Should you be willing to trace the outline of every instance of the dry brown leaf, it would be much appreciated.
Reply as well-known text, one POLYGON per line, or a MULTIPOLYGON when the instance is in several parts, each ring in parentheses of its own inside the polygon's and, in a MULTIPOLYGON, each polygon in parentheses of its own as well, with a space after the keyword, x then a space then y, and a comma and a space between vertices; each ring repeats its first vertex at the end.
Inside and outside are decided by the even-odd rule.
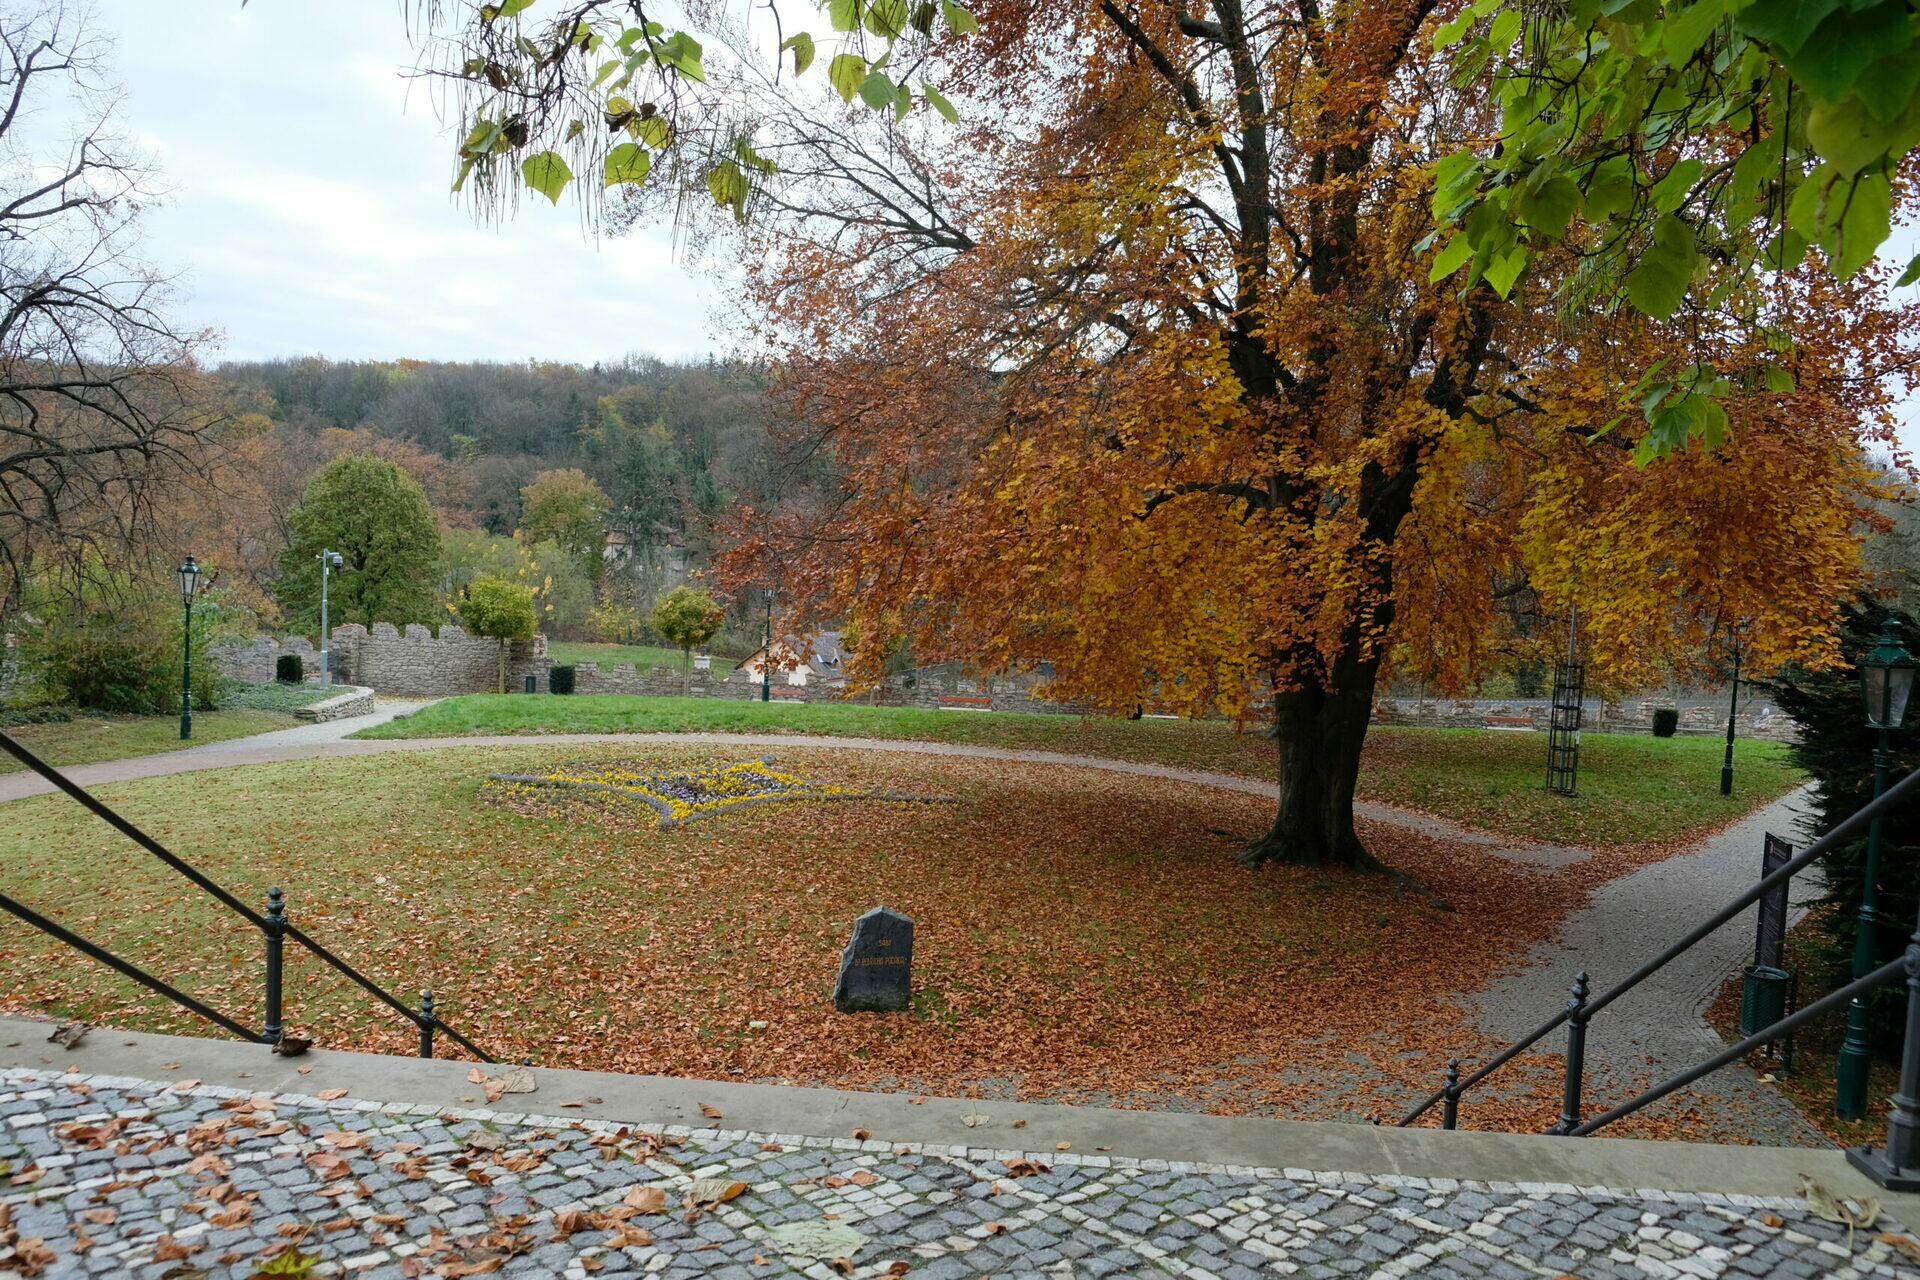
POLYGON ((701 1114, 707 1118, 714 1119, 724 1118, 724 1113, 716 1107, 710 1104, 702 1102, 698 1104, 701 1114))
POLYGON ((870 1130, 865 1128, 856 1128, 850 1133, 854 1139, 864 1141, 870 1139, 872 1135, 870 1130))
POLYGON ((344 1088, 332 1088, 319 1091, 314 1095, 317 1099, 324 1101, 332 1101, 346 1097, 350 1091, 344 1088))
POLYGON ((631 1187, 623 1198, 622 1203, 642 1213, 651 1214, 663 1214, 667 1211, 666 1194, 664 1188, 656 1185, 647 1185, 631 1187))
POLYGON ((870 1185, 878 1181, 877 1176, 868 1170, 862 1169, 850 1174, 848 1180, 855 1185, 862 1186, 870 1185))
POLYGON ((182 1260, 203 1249, 204 1244, 180 1242, 171 1234, 162 1234, 155 1241, 152 1258, 154 1262, 182 1260))
POLYGON ((1892 1233, 1881 1233, 1875 1236, 1876 1241, 1886 1245, 1911 1262, 1920 1262, 1920 1242, 1909 1236, 1892 1233))

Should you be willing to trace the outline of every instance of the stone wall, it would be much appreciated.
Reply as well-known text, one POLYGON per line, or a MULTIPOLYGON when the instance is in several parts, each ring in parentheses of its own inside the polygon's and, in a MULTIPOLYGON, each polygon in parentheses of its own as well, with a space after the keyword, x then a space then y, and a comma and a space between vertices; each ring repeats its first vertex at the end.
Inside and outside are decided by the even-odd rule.
POLYGON ((286 653, 301 656, 304 671, 309 679, 317 679, 319 675, 318 650, 304 635, 281 639, 259 637, 246 642, 233 641, 216 644, 212 650, 215 661, 222 674, 230 678, 251 683, 269 682, 275 678, 278 658, 286 653))
MULTIPOLYGON (((1052 702, 1033 695, 1042 678, 1028 675, 990 678, 957 675, 940 668, 927 668, 888 677, 879 689, 854 693, 817 683, 804 686, 789 685, 775 672, 769 687, 774 701, 813 703, 861 703, 881 706, 970 709, 1077 715, 1082 709, 1077 705, 1052 702)), ((575 664, 575 694, 714 697, 757 701, 762 690, 759 676, 736 668, 725 680, 715 679, 709 671, 695 670, 688 679, 676 668, 662 663, 643 671, 626 662, 605 668, 593 661, 575 664)))
MULTIPOLYGON (((470 635, 457 624, 444 624, 437 635, 421 624, 409 624, 403 631, 388 623, 376 623, 369 629, 353 623, 333 629, 331 645, 336 674, 340 679, 384 693, 434 697, 496 691, 500 642, 492 638, 470 635)), ((507 642, 506 688, 513 693, 523 689, 525 676, 533 675, 541 692, 546 689, 546 674, 552 664, 543 635, 529 640, 507 642)))
MULTIPOLYGON (((1543 732, 1549 727, 1550 707, 1541 701, 1507 703, 1467 700, 1460 701, 1384 699, 1375 702, 1373 723, 1455 728, 1529 728, 1543 732)), ((1651 734, 1653 712, 1661 707, 1679 710, 1679 736, 1716 736, 1725 734, 1727 716, 1725 703, 1677 705, 1670 699, 1652 698, 1630 703, 1588 701, 1581 729, 1586 732, 1651 734)), ((1798 741, 1798 724, 1776 710, 1761 712, 1749 710, 1735 716, 1735 736, 1785 742, 1798 741)))
POLYGON ((305 721, 324 722, 370 714, 375 710, 374 689, 355 686, 335 686, 339 691, 332 696, 294 710, 295 717, 305 721))

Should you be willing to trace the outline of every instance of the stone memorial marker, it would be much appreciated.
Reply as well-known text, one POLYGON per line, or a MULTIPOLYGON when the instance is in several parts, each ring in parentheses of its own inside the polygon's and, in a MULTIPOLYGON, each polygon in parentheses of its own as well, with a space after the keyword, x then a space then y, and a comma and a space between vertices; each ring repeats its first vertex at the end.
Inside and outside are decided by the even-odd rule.
POLYGON ((856 920, 852 935, 843 954, 833 1000, 836 1009, 843 1013, 869 1011, 902 1012, 910 1010, 913 921, 904 915, 878 906, 856 920))

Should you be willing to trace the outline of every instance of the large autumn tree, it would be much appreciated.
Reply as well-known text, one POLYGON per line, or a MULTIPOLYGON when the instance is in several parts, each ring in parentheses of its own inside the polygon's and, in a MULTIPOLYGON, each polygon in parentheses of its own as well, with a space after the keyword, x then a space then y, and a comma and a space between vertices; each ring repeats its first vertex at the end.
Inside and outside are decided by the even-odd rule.
MULTIPOLYGON (((1448 686, 1468 682, 1507 637, 1502 598, 1523 590, 1547 616, 1580 607, 1588 662, 1620 680, 1738 643, 1750 665, 1829 660, 1834 602, 1853 579, 1864 441, 1890 438, 1886 373, 1907 358, 1909 316, 1886 305, 1871 274, 1840 281, 1808 260, 1760 273, 1690 258, 1705 305, 1662 320, 1589 303, 1606 293, 1561 201, 1495 208, 1534 250, 1458 276, 1433 211, 1435 181, 1497 136, 1484 85, 1431 39, 1444 14, 1421 0, 1326 6, 1311 0, 992 0, 976 5, 981 34, 914 45, 913 82, 961 87, 962 128, 881 106, 905 78, 839 86, 850 107, 752 73, 750 48, 732 86, 750 106, 748 189, 726 203, 746 214, 753 308, 779 361, 803 455, 836 459, 845 500, 750 525, 734 568, 749 579, 762 552, 779 556, 788 603, 819 618, 850 614, 863 631, 909 637, 921 658, 1055 665, 1054 693, 1128 710, 1149 699, 1197 714, 1270 706, 1282 794, 1275 822, 1246 857, 1374 866, 1353 827, 1352 797, 1374 692, 1390 654, 1448 686), (1694 450, 1641 466, 1648 426, 1634 395, 1652 369, 1712 370, 1716 428, 1694 450)), ((861 0, 836 0, 833 16, 860 18, 861 0)))

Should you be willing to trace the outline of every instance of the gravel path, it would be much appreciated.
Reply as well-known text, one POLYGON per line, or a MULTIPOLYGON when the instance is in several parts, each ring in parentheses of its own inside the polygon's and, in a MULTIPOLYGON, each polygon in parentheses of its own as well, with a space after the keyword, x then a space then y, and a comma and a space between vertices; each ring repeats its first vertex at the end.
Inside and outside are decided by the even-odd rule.
MULTIPOLYGON (((1705 912, 1734 898, 1759 878, 1764 835, 1771 831, 1804 847, 1799 835, 1803 804, 1810 789, 1802 787, 1711 838, 1695 851, 1644 866, 1598 886, 1587 904, 1570 913, 1554 937, 1535 946, 1513 971, 1463 1000, 1474 1022, 1496 1036, 1517 1039, 1566 1003, 1575 973, 1587 971, 1595 994, 1607 989, 1698 924, 1705 912)), ((1591 1026, 1587 1051, 1589 1114, 1631 1096, 1633 1091, 1684 1070, 1725 1046, 1704 1016, 1728 976, 1752 961, 1756 913, 1750 908, 1601 1012, 1591 1026)), ((1721 1070, 1684 1095, 1714 1128, 1773 1145, 1828 1145, 1828 1140, 1777 1092, 1759 1083, 1756 1073, 1738 1065, 1721 1070)), ((1797 880, 1789 897, 1789 921, 1799 918, 1816 885, 1797 880)), ((1565 1038, 1557 1032, 1546 1047, 1558 1052, 1565 1038)))
MULTIPOLYGON (((1572 913, 1552 940, 1534 947, 1512 970, 1461 998, 1470 1020, 1497 1037, 1518 1037, 1562 1007, 1574 972, 1588 970, 1597 990, 1625 975, 1686 931, 1705 911, 1728 900, 1757 878, 1762 834, 1794 834, 1796 793, 1743 820, 1693 852, 1643 867, 1598 887, 1588 904, 1572 913)), ((747 749, 815 747, 1063 765, 1199 784, 1253 795, 1278 796, 1273 784, 1226 774, 1062 753, 943 743, 816 735, 668 734, 543 734, 354 741, 344 736, 421 704, 385 703, 376 715, 281 731, 169 753, 73 767, 67 774, 87 786, 239 765, 458 747, 535 747, 569 745, 718 745, 747 749)), ((1701 1015, 1722 981, 1747 960, 1753 938, 1750 911, 1597 1020, 1589 1052, 1592 1100, 1617 1100, 1716 1051, 1722 1044, 1701 1015)), ((1781 1145, 1827 1145, 1827 1139, 1745 1068, 1728 1068, 1708 1078, 1684 1096, 1699 1109, 1704 1134, 1781 1145)), ((1538 867, 1546 874, 1592 856, 1583 849, 1528 844, 1385 805, 1362 802, 1355 808, 1367 818, 1490 849, 1498 856, 1538 867)), ((0 775, 0 803, 52 789, 33 774, 0 775)), ((1558 1038, 1542 1049, 1559 1052, 1558 1038)), ((1486 1087, 1497 1094, 1501 1076, 1486 1087)))
POLYGON ((1913 1277, 1888 1238, 1902 1227, 1888 1218, 1858 1233, 1815 1217, 1801 1199, 1466 1181, 1119 1158, 1075 1151, 1022 1152, 890 1142, 886 1134, 826 1139, 737 1130, 642 1127, 474 1109, 385 1104, 96 1075, 13 1069, 0 1073, 0 1153, 12 1178, 0 1192, 0 1270, 50 1276, 242 1277, 290 1246, 315 1259, 312 1276, 507 1275, 585 1280, 589 1274, 749 1280, 764 1276, 1101 1277, 1124 1273, 1216 1280, 1259 1280, 1266 1275, 1492 1278, 1804 1277, 1809 1280, 1913 1277))

